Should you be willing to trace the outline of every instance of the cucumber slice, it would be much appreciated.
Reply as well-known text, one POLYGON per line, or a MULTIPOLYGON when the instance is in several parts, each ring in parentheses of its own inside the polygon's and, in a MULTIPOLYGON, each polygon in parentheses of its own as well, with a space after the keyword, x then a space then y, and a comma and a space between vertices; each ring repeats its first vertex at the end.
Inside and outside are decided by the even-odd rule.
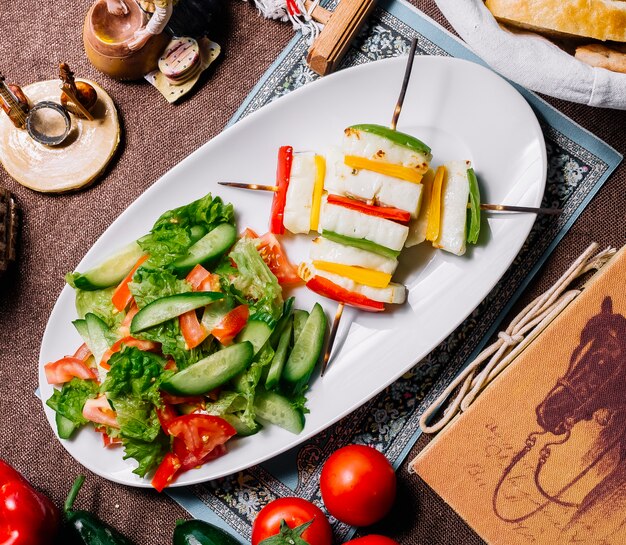
POLYGON ((89 335, 87 323, 85 319, 77 319, 72 322, 76 329, 79 334, 85 343, 88 344, 89 339, 89 335))
POLYGON ((286 381, 299 387, 308 382, 322 351, 327 324, 326 316, 321 306, 316 302, 291 352, 283 370, 282 377, 286 381))
POLYGON ((271 336, 269 341, 271 346, 275 349, 278 345, 281 335, 288 323, 291 319, 292 314, 292 310, 295 299, 296 298, 292 296, 285 301, 283 305, 283 311, 282 315, 277 324, 271 336))
POLYGON ((73 272, 66 275, 65 280, 70 286, 84 290, 91 291, 109 287, 119 284, 126 276, 144 253, 136 242, 132 242, 98 266, 83 273, 73 272))
POLYGON ((237 342, 242 342, 247 341, 251 342, 254 348, 254 354, 257 354, 265 344, 272 334, 272 328, 265 322, 257 320, 250 320, 238 336, 237 342))
POLYGON ((408 134, 397 131, 386 126, 371 124, 358 124, 348 128, 360 131, 367 132, 384 138, 398 145, 428 155, 432 149, 420 140, 408 134))
POLYGON ((98 367, 106 351, 110 348, 109 329, 106 323, 98 316, 92 313, 87 313, 85 316, 85 323, 88 331, 88 335, 85 341, 93 355, 98 367))
POLYGON ((175 374, 161 385, 162 389, 176 395, 199 395, 204 394, 224 384, 240 373, 246 370, 251 362, 254 354, 252 344, 248 342, 242 342, 227 347, 193 364, 187 368, 175 374))
POLYGON ((309 316, 309 312, 299 309, 294 310, 293 325, 293 336, 294 344, 296 343, 309 316))
POLYGON ((305 420, 302 412, 292 406, 288 399, 274 392, 268 392, 258 391, 255 397, 254 406, 257 418, 264 422, 269 422, 285 429, 295 434, 299 434, 304 427, 305 420))
POLYGON ((258 423, 254 423, 254 427, 251 427, 245 422, 240 418, 234 414, 223 414, 219 416, 225 420, 235 428, 238 436, 248 436, 253 435, 257 433, 262 429, 262 425, 258 423))
POLYGON ((189 248, 187 255, 174 262, 174 267, 179 270, 187 270, 193 268, 195 265, 203 263, 224 253, 235 243, 237 236, 237 232, 235 227, 228 223, 222 223, 201 238, 189 248))
POLYGON ((77 427, 73 422, 57 412, 55 416, 55 420, 59 437, 63 439, 69 439, 77 428, 77 427))
POLYGON ((136 314, 131 323, 130 330, 131 334, 137 333, 155 325, 165 322, 170 319, 177 317, 186 312, 208 305, 212 302, 223 298, 224 294, 216 292, 188 292, 186 293, 176 294, 158 299, 147 305, 136 314))
POLYGON ((293 327, 293 321, 289 320, 281 335, 274 357, 271 364, 264 384, 269 391, 277 387, 287 358, 287 354, 290 344, 293 327))

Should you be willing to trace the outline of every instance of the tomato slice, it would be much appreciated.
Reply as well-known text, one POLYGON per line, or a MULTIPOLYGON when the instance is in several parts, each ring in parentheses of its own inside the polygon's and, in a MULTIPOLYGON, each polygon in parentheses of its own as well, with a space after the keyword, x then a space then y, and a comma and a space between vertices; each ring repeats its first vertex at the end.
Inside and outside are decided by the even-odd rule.
POLYGON ((410 221, 410 212, 393 207, 378 206, 374 206, 355 199, 329 194, 326 201, 330 204, 334 204, 358 211, 369 215, 383 218, 405 224, 410 221))
POLYGON ((115 428, 119 428, 120 427, 117 421, 115 412, 112 409, 105 395, 101 395, 94 399, 88 399, 83 407, 82 414, 86 419, 96 423, 115 428))
POLYGON ((316 293, 334 300, 360 309, 372 312, 379 312, 385 309, 383 302, 375 301, 357 293, 349 291, 342 287, 323 277, 317 275, 305 283, 307 287, 316 293))
POLYGON ((224 346, 231 344, 235 336, 241 331, 248 321, 249 315, 249 310, 247 305, 241 304, 230 311, 221 318, 211 331, 211 334, 224 346))
POLYGON ((75 358, 80 360, 84 362, 86 362, 88 358, 92 355, 91 352, 86 343, 83 343, 77 350, 73 356, 75 358))
POLYGON ((289 261, 280 243, 272 233, 267 233, 261 237, 257 246, 259 253, 268 267, 275 276, 281 285, 289 285, 300 284, 302 280, 297 273, 297 269, 289 261))
POLYGON ((136 271, 142 263, 146 261, 149 256, 146 254, 140 258, 128 274, 118 286, 114 292, 111 300, 116 309, 121 312, 128 306, 133 299, 130 291, 128 287, 128 284, 132 279, 136 271))
POLYGON ((117 352, 120 351, 123 345, 137 348, 144 351, 159 351, 159 344, 151 341, 142 340, 136 339, 130 336, 127 336, 115 342, 103 356, 100 366, 108 370, 110 366, 108 362, 112 355, 117 352))
POLYGON ((122 444, 121 443, 121 439, 118 437, 110 437, 106 432, 106 426, 95 427, 95 431, 102 434, 103 443, 104 447, 110 447, 122 444))
POLYGON ((276 234, 284 234, 285 230, 283 222, 287 190, 289 184, 293 155, 293 148, 290 146, 283 146, 279 148, 276 181, 277 190, 275 191, 272 203, 270 222, 270 232, 276 234))
POLYGON ((208 271, 203 266, 198 264, 192 270, 186 277, 186 281, 192 285, 194 291, 221 291, 219 276, 208 271))
POLYGON ((259 236, 255 231, 250 228, 246 228, 244 232, 242 233, 241 238, 250 238, 254 239, 259 238, 259 236))
POLYGON ((226 453, 226 447, 222 444, 217 446, 203 458, 199 458, 188 451, 182 438, 175 437, 173 443, 173 448, 174 452, 178 457, 182 464, 181 471, 184 471, 196 468, 211 460, 218 458, 226 453))
POLYGON ((179 416, 176 410, 172 405, 165 403, 164 402, 162 407, 155 407, 155 410, 162 428, 166 433, 169 433, 169 426, 171 422, 179 416))
POLYGON ((181 462, 175 454, 171 453, 167 453, 157 469, 151 482, 152 486, 158 491, 160 492, 172 482, 182 466, 181 462))
POLYGON ((227 422, 223 419, 216 416, 201 414, 190 414, 177 417, 168 424, 168 430, 171 435, 182 440, 186 449, 190 453, 198 460, 202 460, 218 446, 223 444, 229 439, 236 434, 236 430, 227 422))
POLYGON ((132 320, 139 310, 135 302, 133 301, 122 322, 119 329, 121 336, 125 337, 130 335, 130 327, 132 320))
POLYGON ((44 366, 46 377, 49 384, 61 384, 69 381, 75 377, 85 380, 93 380, 97 379, 95 372, 90 368, 80 359, 68 356, 54 362, 49 363, 44 366))
POLYGON ((188 349, 192 349, 200 345, 208 336, 209 332, 199 321, 197 317, 196 310, 191 310, 180 315, 179 318, 180 329, 188 349))
POLYGON ((161 391, 161 398, 163 402, 169 405, 187 404, 192 405, 199 405, 204 404, 206 398, 202 396, 179 396, 171 394, 167 392, 161 391))

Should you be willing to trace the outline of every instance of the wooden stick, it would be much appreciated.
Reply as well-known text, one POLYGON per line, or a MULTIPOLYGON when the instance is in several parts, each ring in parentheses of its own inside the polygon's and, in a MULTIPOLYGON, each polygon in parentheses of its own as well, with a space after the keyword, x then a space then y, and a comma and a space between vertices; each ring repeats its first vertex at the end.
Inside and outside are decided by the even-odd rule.
POLYGON ((324 8, 318 4, 310 11, 311 7, 313 4, 312 0, 305 0, 304 6, 308 13, 309 11, 312 18, 320 24, 327 25, 333 12, 324 8))
POLYGON ((417 39, 413 39, 409 53, 409 60, 407 63, 403 80, 398 100, 394 109, 390 126, 391 129, 395 131, 405 97, 412 70, 413 60, 415 56, 417 44, 417 39))
POLYGON ((239 188, 254 190, 264 191, 277 192, 279 187, 275 186, 265 185, 245 183, 235 182, 219 181, 218 184, 223 186, 239 188))
POLYGON ((483 210, 503 212, 528 213, 532 213, 542 215, 560 215, 563 211, 562 209, 554 208, 540 208, 510 205, 490 204, 481 203, 479 207, 483 210))
POLYGON ((328 19, 324 28, 309 50, 307 57, 307 62, 312 70, 323 76, 328 74, 334 70, 347 50, 350 43, 374 7, 376 0, 341 0, 333 13, 328 19))
POLYGON ((331 329, 328 341, 328 345, 324 355, 320 376, 323 377, 326 371, 329 362, 332 349, 335 340, 339 325, 343 312, 345 306, 344 303, 339 303, 336 312, 331 329))
MULTIPOLYGON (((401 112, 406 93, 414 59, 417 45, 417 38, 413 38, 411 46, 400 92, 392 117, 390 125, 393 130, 396 130, 397 121, 401 112)), ((329 363, 335 338, 343 312, 344 307, 344 303, 339 303, 336 312, 328 342, 324 356, 321 377, 325 372, 329 363)))
MULTIPOLYGON (((500 212, 531 213, 542 215, 559 215, 563 212, 561 209, 553 208, 529 207, 512 205, 490 204, 483 203, 479 206, 483 210, 500 212)), ((227 182, 221 181, 217 184, 224 186, 247 189, 254 190, 275 192, 279 190, 277 186, 275 186, 235 182, 227 182)))

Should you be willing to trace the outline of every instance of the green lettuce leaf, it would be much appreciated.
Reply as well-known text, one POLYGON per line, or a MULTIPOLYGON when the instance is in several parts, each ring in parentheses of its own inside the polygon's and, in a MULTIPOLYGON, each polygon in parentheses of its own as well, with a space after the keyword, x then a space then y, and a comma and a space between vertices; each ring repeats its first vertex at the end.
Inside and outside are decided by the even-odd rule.
POLYGON ((226 204, 218 197, 214 198, 209 194, 189 204, 164 213, 157 221, 149 234, 138 241, 141 248, 150 255, 150 262, 155 265, 165 265, 171 263, 187 253, 188 248, 198 239, 221 223, 234 223, 234 211, 231 204, 226 204))
POLYGON ((52 396, 45 402, 49 407, 69 420, 76 426, 81 426, 88 423, 88 420, 83 417, 82 412, 85 403, 87 399, 97 397, 99 388, 97 382, 92 380, 84 380, 75 378, 64 384, 61 390, 54 389, 52 396))
POLYGON ((164 457, 170 449, 170 439, 161 431, 158 436, 151 442, 128 438, 122 438, 125 454, 123 459, 133 458, 137 461, 139 465, 133 472, 142 477, 159 465, 164 457))
POLYGON ((164 371, 165 360, 160 356, 131 347, 127 347, 120 352, 113 355, 109 361, 111 367, 101 388, 115 409, 120 427, 119 434, 126 451, 126 457, 136 458, 140 466, 135 472, 143 476, 158 464, 167 450, 155 408, 162 404, 159 389, 161 382, 172 375, 171 371, 164 371))
POLYGON ((75 288, 75 302, 76 308, 79 318, 83 319, 87 313, 93 313, 99 316, 109 327, 113 328, 119 326, 124 317, 124 313, 119 313, 112 303, 111 299, 116 287, 112 287, 99 290, 87 291, 75 288))
MULTIPOLYGON (((236 413, 248 427, 254 427, 256 415, 254 405, 255 392, 266 367, 270 364, 274 356, 274 351, 267 342, 256 356, 248 370, 243 373, 234 379, 235 387, 238 393, 244 398, 245 404, 243 407, 243 413, 236 413)), ((241 400, 237 400, 236 408, 241 410, 241 400)))
POLYGON ((141 266, 134 275, 132 281, 128 284, 130 292, 133 296, 135 301, 140 309, 152 302, 158 299, 168 296, 192 291, 192 286, 184 280, 179 279, 170 271, 163 269, 152 268, 149 266, 141 266))
POLYGON ((237 299, 250 306, 250 319, 261 319, 265 321, 273 321, 273 326, 283 313, 283 301, 281 288, 276 278, 260 256, 253 241, 247 238, 241 238, 235 245, 228 256, 237 264, 237 270, 227 278, 222 278, 222 285, 237 299))

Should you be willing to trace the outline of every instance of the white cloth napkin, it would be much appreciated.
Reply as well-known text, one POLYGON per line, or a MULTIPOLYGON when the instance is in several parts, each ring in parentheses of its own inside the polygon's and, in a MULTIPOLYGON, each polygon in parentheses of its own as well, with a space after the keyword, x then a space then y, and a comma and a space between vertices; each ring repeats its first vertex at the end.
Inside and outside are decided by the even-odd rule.
POLYGON ((436 0, 437 5, 454 28, 470 47, 495 70, 505 77, 529 89, 555 97, 592 106, 619 109, 626 109, 626 74, 612 72, 605 69, 592 67, 576 59, 542 36, 530 33, 514 33, 502 28, 485 6, 482 0, 436 0))

